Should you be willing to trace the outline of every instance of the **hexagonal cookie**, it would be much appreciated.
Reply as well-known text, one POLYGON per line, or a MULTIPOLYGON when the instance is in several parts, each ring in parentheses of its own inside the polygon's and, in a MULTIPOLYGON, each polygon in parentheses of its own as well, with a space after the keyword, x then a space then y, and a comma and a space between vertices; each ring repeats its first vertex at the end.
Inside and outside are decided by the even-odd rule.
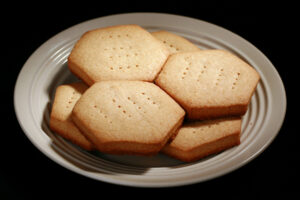
POLYGON ((209 119, 228 116, 237 116, 245 114, 252 95, 259 81, 260 77, 258 73, 248 64, 236 56, 224 50, 203 50, 191 52, 172 54, 167 61, 155 82, 171 96, 186 110, 188 119, 209 119))
POLYGON ((84 93, 73 109, 72 118, 75 123, 79 128, 95 145, 98 150, 102 152, 117 154, 129 154, 150 155, 158 153, 170 137, 181 124, 183 120, 185 112, 172 98, 157 86, 152 83, 140 81, 102 81, 94 84, 84 93))
POLYGON ((182 127, 179 128, 178 133, 174 139, 168 144, 164 147, 162 151, 166 154, 186 162, 196 161, 206 156, 217 153, 236 145, 240 144, 241 118, 225 118, 221 119, 202 121, 188 123, 184 123, 182 127))
POLYGON ((165 46, 162 44, 149 33, 138 25, 118 25, 120 26, 115 26, 97 29, 86 32, 76 43, 68 59, 68 64, 70 71, 89 85, 101 80, 132 80, 153 81, 168 57, 169 53, 165 46))

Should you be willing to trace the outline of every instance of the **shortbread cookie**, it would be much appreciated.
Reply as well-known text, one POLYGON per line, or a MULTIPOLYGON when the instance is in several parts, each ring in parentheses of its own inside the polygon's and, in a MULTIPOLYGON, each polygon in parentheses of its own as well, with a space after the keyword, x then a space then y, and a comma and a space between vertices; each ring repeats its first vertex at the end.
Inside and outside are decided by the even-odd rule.
POLYGON ((50 128, 54 131, 58 133, 58 134, 83 148, 87 150, 92 150, 93 146, 90 141, 88 141, 85 137, 74 124, 72 120, 71 121, 71 116, 72 110, 75 104, 84 92, 88 87, 84 83, 80 82, 76 82, 71 84, 59 86, 56 90, 55 96, 50 117, 50 128))
POLYGON ((183 120, 185 112, 175 101, 156 85, 152 83, 140 81, 102 81, 94 84, 85 92, 75 106, 72 113, 72 119, 83 133, 90 139, 99 151, 107 153, 121 154, 153 155, 160 151, 170 137, 181 124, 183 120))
POLYGON ((234 146, 240 144, 241 120, 240 118, 226 118, 220 119, 203 121, 188 123, 184 123, 183 125, 179 130, 174 140, 173 140, 163 148, 162 152, 183 161, 189 162, 198 160, 206 156, 217 153, 234 146))
POLYGON ((163 43, 168 49, 171 54, 180 52, 191 51, 200 50, 198 47, 186 39, 180 36, 173 33, 162 30, 161 31, 153 32, 152 31, 152 35, 163 43))
POLYGON ((186 110, 188 119, 209 119, 228 116, 239 116, 245 114, 252 95, 255 90, 260 78, 259 74, 248 64, 236 56, 224 50, 204 50, 200 51, 180 53, 171 55, 165 65, 155 82, 171 96, 186 110))
POLYGON ((153 81, 168 57, 169 52, 165 46, 144 29, 137 25, 120 25, 88 31, 84 34, 75 45, 68 59, 68 65, 70 70, 78 77, 90 86, 97 81, 110 80, 132 80, 153 81))

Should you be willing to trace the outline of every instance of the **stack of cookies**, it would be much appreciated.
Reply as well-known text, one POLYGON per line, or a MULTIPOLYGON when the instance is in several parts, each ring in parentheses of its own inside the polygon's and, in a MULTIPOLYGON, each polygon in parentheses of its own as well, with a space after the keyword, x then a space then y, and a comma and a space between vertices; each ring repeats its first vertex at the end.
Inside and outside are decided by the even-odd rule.
POLYGON ((251 98, 260 79, 259 74, 247 63, 226 50, 202 50, 186 39, 178 35, 165 31, 161 31, 150 33, 137 25, 120 25, 88 31, 76 43, 68 59, 68 66, 71 72, 81 80, 78 82, 59 86, 56 90, 50 118, 50 128, 68 140, 86 150, 97 150, 104 153, 142 155, 154 155, 161 152, 186 162, 196 161, 204 157, 224 150, 240 143, 241 123, 241 116, 246 113, 251 98))

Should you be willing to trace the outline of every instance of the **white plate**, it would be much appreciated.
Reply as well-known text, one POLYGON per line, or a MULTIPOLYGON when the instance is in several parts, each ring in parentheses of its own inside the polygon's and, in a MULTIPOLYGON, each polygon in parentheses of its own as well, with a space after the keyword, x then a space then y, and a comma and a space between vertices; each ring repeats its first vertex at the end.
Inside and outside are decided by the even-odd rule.
POLYGON ((279 75, 272 64, 257 48, 234 33, 212 24, 199 20, 186 17, 167 14, 149 13, 130 13, 97 18, 74 26, 58 34, 47 41, 32 54, 23 67, 16 81, 14 97, 15 111, 19 122, 23 130, 32 143, 47 156, 59 164, 77 173, 97 180, 124 185, 151 187, 162 187, 189 184, 206 180, 222 175, 238 168, 250 161, 265 149, 272 141, 279 131, 284 119, 286 107, 286 99, 284 87, 279 75), (76 79, 67 69, 67 58, 74 44, 84 32, 88 30, 118 24, 138 24, 150 31, 162 29, 173 32, 185 37, 203 49, 219 48, 231 51, 252 65, 261 74, 261 80, 253 96, 247 113, 243 118, 241 141, 240 145, 220 153, 193 163, 183 163, 160 154, 154 157, 122 156, 105 155, 97 152, 91 153, 84 151, 68 142, 49 130, 48 124, 51 101, 56 87, 61 84, 71 82, 76 79))

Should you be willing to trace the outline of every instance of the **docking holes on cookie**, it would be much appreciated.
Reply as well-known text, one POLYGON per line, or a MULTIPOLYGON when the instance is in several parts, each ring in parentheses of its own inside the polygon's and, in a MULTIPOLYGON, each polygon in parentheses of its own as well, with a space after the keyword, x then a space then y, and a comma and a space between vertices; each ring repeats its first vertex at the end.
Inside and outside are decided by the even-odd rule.
MULTIPOLYGON (((138 110, 142 110, 142 108, 137 102, 132 100, 132 98, 128 96, 127 98, 129 102, 130 101, 134 106, 135 104, 135 106, 138 110)), ((144 92, 144 94, 145 94, 145 93, 144 92)), ((144 112, 145 114, 145 111, 144 112)), ((131 118, 131 115, 130 116, 131 118)))
POLYGON ((103 112, 103 111, 98 105, 94 104, 93 106, 104 119, 108 120, 109 123, 113 123, 112 122, 109 118, 107 114, 103 112))
POLYGON ((186 62, 186 67, 183 68, 185 69, 183 69, 181 78, 182 80, 186 78, 186 74, 187 75, 189 70, 190 70, 192 63, 190 60, 190 57, 185 57, 184 59, 186 62))
POLYGON ((144 92, 143 92, 140 94, 146 98, 148 102, 151 102, 149 103, 153 105, 157 104, 153 99, 144 92))
POLYGON ((199 69, 199 72, 197 78, 197 82, 199 82, 204 74, 207 72, 207 66, 206 65, 202 65, 199 69))
POLYGON ((218 86, 219 84, 219 83, 224 75, 224 69, 222 68, 220 69, 219 70, 215 81, 215 85, 218 86))
POLYGON ((122 33, 124 34, 114 34, 104 35, 100 38, 103 39, 107 39, 120 38, 124 37, 129 38, 131 38, 131 35, 127 33, 126 34, 122 33))
MULTIPOLYGON (((123 108, 119 103, 118 105, 116 99, 113 98, 112 101, 120 111, 121 112, 126 116, 128 116, 130 119, 132 117, 131 114, 129 114, 125 108, 123 108)), ((130 98, 131 97, 128 97, 128 101, 130 98)))
POLYGON ((234 81, 232 85, 232 88, 230 89, 235 89, 238 81, 240 77, 240 72, 237 72, 234 77, 234 81))
MULTIPOLYGON (((127 59, 134 59, 133 57, 139 56, 139 53, 132 50, 134 48, 131 46, 116 46, 114 47, 106 47, 105 46, 104 51, 109 51, 110 53, 110 55, 108 57, 110 60, 124 58, 124 57, 127 59)), ((130 64, 128 65, 110 66, 107 67, 111 70, 121 71, 119 70, 133 69, 134 67, 137 68, 139 67, 139 64, 135 64, 131 65, 130 64)))
POLYGON ((77 98, 76 96, 77 96, 75 91, 73 91, 72 94, 71 98, 69 100, 67 106, 66 104, 66 108, 70 108, 71 104, 74 104, 72 103, 76 102, 77 98))
POLYGON ((169 43, 165 40, 164 39, 163 43, 168 46, 172 49, 174 49, 177 53, 180 49, 179 48, 174 46, 174 45, 169 43))
MULTIPOLYGON (((145 103, 141 104, 138 102, 134 101, 132 97, 128 96, 127 99, 129 101, 133 104, 138 111, 142 113, 146 113, 146 110, 143 109, 143 106, 147 105, 145 103)), ((147 104, 148 105, 155 106, 159 106, 157 102, 153 100, 150 96, 148 96, 146 92, 140 92, 139 94, 144 98, 147 104)))

